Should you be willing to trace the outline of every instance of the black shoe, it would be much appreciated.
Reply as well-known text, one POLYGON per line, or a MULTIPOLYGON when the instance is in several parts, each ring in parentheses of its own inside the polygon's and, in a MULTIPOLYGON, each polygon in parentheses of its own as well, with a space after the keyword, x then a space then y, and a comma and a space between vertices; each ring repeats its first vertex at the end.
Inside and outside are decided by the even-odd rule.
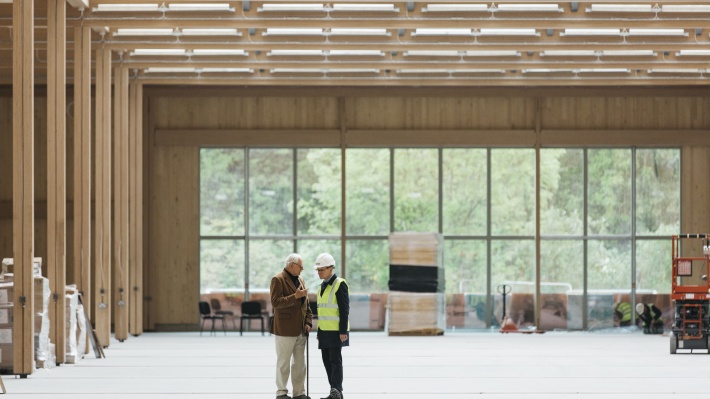
POLYGON ((301 395, 297 396, 295 396, 291 399, 312 399, 309 396, 305 395, 301 395))
POLYGON ((293 399, 290 396, 286 395, 280 395, 275 398, 277 399, 293 399))

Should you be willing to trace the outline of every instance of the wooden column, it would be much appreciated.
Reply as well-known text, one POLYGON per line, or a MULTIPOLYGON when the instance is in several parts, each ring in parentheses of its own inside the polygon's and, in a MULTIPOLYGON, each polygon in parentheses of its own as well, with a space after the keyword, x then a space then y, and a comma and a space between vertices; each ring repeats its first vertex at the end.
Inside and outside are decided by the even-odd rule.
POLYGON ((96 169, 95 184, 95 248, 96 254, 94 294, 94 319, 97 338, 101 347, 108 347, 110 343, 111 329, 111 267, 111 50, 104 45, 96 49, 96 95, 95 148, 96 169))
POLYGON ((143 94, 142 86, 134 78, 129 85, 129 158, 129 236, 129 280, 130 292, 128 304, 129 308, 129 333, 135 336, 142 334, 143 330, 143 292, 142 288, 143 262, 143 144, 142 114, 143 108, 142 100, 143 94))
POLYGON ((129 240, 128 235, 129 217, 128 212, 129 202, 128 179, 128 69, 118 65, 114 70, 114 166, 114 200, 113 204, 114 214, 114 236, 113 289, 113 297, 115 302, 114 315, 114 337, 120 341, 126 340, 128 333, 129 269, 129 240))
MULTIPOLYGON (((91 308, 90 280, 91 276, 91 154, 91 49, 90 41, 91 31, 89 27, 76 27, 74 41, 75 60, 74 65, 74 214, 73 218, 74 228, 74 249, 73 270, 74 282, 82 295, 84 308, 88 315, 91 308)), ((87 352, 91 349, 87 339, 87 352)))
POLYGON ((13 5, 13 168, 13 248, 14 266, 13 315, 14 319, 13 336, 14 373, 25 376, 32 373, 34 365, 34 305, 33 282, 34 232, 34 99, 34 65, 33 61, 34 47, 34 15, 33 0, 14 0, 13 5))
POLYGON ((49 308, 50 332, 50 340, 56 345, 56 363, 66 363, 66 322, 65 299, 66 273, 66 119, 65 115, 66 101, 66 2, 62 0, 47 0, 48 55, 47 60, 47 169, 47 257, 46 261, 50 288, 52 295, 49 308))

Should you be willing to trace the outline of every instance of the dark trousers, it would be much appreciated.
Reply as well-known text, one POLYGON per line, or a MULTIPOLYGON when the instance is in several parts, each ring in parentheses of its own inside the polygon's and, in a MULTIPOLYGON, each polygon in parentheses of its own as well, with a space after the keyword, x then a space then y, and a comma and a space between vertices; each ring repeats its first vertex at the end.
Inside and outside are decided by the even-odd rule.
POLYGON ((342 393, 343 389, 342 385, 343 379, 343 368, 341 351, 342 347, 332 347, 330 348, 325 348, 321 349, 323 363, 325 367, 329 383, 331 388, 335 388, 342 393))

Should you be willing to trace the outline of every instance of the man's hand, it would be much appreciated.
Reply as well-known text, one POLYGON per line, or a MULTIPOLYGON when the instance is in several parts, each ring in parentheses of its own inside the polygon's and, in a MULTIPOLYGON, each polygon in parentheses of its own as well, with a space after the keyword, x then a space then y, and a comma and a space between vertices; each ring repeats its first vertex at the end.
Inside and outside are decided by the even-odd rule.
POLYGON ((300 285, 296 291, 295 296, 296 298, 300 298, 304 297, 308 294, 308 290, 302 285, 300 285))
POLYGON ((348 335, 346 334, 340 334, 340 338, 341 342, 345 342, 348 338, 348 335))
POLYGON ((310 333, 311 329, 311 326, 307 324, 306 324, 304 328, 304 329, 307 334, 310 333))

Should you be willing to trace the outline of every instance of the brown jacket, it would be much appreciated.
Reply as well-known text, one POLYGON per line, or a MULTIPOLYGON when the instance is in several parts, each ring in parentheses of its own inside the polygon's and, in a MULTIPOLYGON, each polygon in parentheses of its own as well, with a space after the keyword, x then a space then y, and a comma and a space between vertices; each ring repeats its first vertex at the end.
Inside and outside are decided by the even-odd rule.
MULTIPOLYGON (((303 298, 295 298, 296 288, 289 274, 284 270, 272 277, 270 287, 271 303, 274 310, 274 319, 271 328, 273 334, 281 336, 299 336, 304 330, 305 324, 312 325, 312 315, 307 296, 303 298)), ((305 286, 304 281, 299 277, 299 283, 305 286)))

